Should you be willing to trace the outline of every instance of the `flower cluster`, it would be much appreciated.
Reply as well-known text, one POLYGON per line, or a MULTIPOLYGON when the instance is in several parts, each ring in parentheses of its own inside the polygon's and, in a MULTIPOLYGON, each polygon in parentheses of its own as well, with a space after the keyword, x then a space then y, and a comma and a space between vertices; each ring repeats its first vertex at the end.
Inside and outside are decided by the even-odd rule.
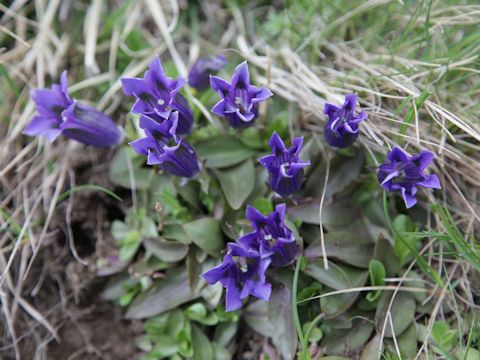
POLYGON ((65 70, 61 75, 60 84, 53 84, 51 89, 35 89, 30 93, 36 105, 37 113, 22 133, 32 136, 45 136, 51 143, 61 135, 88 145, 99 147, 107 147, 118 144, 121 141, 123 132, 116 126, 112 119, 102 112, 91 106, 79 103, 68 95, 68 86, 67 73, 65 70))
POLYGON ((304 176, 304 168, 310 165, 310 161, 302 162, 299 157, 303 142, 303 137, 298 137, 294 138, 290 149, 286 148, 282 140, 278 134, 274 131, 268 145, 272 148, 272 154, 263 157, 258 160, 268 171, 269 175, 269 184, 271 189, 282 196, 288 196, 299 190, 303 182, 304 176))
POLYGON ((178 176, 187 177, 194 177, 199 171, 199 167, 196 154, 192 147, 183 139, 178 136, 190 134, 193 123, 193 115, 187 101, 178 91, 186 84, 182 78, 175 80, 166 76, 159 58, 155 57, 151 62, 143 78, 122 78, 123 91, 127 95, 136 97, 136 101, 132 108, 132 113, 140 114, 140 126, 144 131, 146 136, 131 143, 134 150, 139 154, 147 156, 147 165, 159 165, 164 170, 178 176))
POLYGON ((230 83, 216 76, 211 76, 210 81, 211 87, 220 95, 221 99, 212 109, 211 111, 221 117, 227 118, 233 128, 244 128, 252 126, 255 120, 258 116, 258 104, 266 100, 273 95, 269 89, 265 87, 259 88, 250 84, 250 77, 247 64, 248 63, 244 62, 236 67, 230 83))
POLYGON ((419 186, 427 188, 440 189, 441 187, 438 177, 434 174, 427 175, 423 172, 434 159, 434 154, 428 151, 422 151, 418 154, 410 156, 396 146, 388 155, 385 162, 381 164, 378 170, 378 179, 382 187, 389 192, 400 191, 407 208, 413 207, 417 202, 415 196, 419 186))
POLYGON ((252 207, 248 206, 246 212, 246 217, 250 222, 254 231, 242 236, 234 243, 229 243, 222 263, 206 272, 202 276, 210 285, 219 282, 226 288, 226 310, 231 312, 242 307, 242 300, 250 295, 268 301, 271 293, 271 284, 267 282, 265 273, 269 266, 278 267, 286 266, 293 262, 298 252, 298 248, 293 233, 285 224, 285 204, 279 204, 271 214, 265 216, 252 207))
POLYGON ((343 148, 351 145, 357 138, 359 134, 359 123, 363 121, 367 118, 366 112, 362 111, 358 115, 354 114, 358 96, 355 94, 349 94, 345 96, 345 101, 341 108, 329 103, 326 103, 324 109, 324 114, 328 115, 329 119, 324 128, 324 133, 327 143, 334 147, 343 148))

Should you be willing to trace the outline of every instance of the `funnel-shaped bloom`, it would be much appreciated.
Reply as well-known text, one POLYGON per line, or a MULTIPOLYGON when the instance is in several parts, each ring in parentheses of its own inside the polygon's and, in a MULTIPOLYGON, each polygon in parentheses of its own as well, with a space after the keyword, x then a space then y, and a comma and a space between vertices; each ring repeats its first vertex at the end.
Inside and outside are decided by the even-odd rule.
POLYGON ((286 208, 285 204, 280 204, 275 207, 275 211, 266 216, 262 214, 253 207, 248 206, 246 212, 246 218, 249 220, 254 231, 242 237, 236 241, 246 248, 253 249, 257 249, 262 259, 271 258, 272 266, 277 267, 282 267, 292 263, 297 254, 298 248, 293 233, 285 224, 285 216, 286 208))
POLYGON ((178 111, 178 134, 186 134, 190 133, 193 122, 193 114, 186 99, 179 93, 180 89, 185 85, 185 80, 181 78, 175 80, 166 76, 159 58, 155 57, 151 62, 148 69, 145 73, 143 78, 121 78, 124 94, 135 97, 136 101, 132 108, 132 113, 139 114, 144 114, 160 123, 168 119, 171 111, 178 111))
POLYGON ((23 131, 24 134, 32 136, 45 136, 51 142, 61 135, 88 145, 99 147, 107 147, 120 143, 122 136, 122 132, 115 124, 109 116, 91 106, 78 103, 68 95, 67 71, 63 71, 60 80, 60 84, 53 84, 51 89, 36 89, 32 91, 31 95, 36 105, 37 114, 23 131))
POLYGON ((268 155, 263 157, 258 160, 269 172, 269 183, 272 190, 283 196, 287 196, 299 190, 302 184, 304 177, 304 168, 310 165, 310 161, 302 162, 299 157, 303 142, 303 137, 297 137, 293 139, 293 143, 291 148, 287 149, 279 135, 274 131, 268 145, 272 148, 272 155, 268 155))
POLYGON ((227 61, 224 55, 214 56, 204 57, 197 60, 192 66, 189 73, 188 80, 190 86, 200 91, 203 90, 209 86, 210 76, 216 74, 227 62, 227 61))
POLYGON ((358 96, 355 94, 349 94, 345 96, 345 102, 341 108, 326 102, 323 113, 328 115, 329 119, 324 129, 325 140, 332 146, 340 148, 344 148, 350 145, 355 141, 359 134, 359 123, 367 118, 366 112, 362 111, 358 115, 354 114, 358 96))
POLYGON ((192 177, 198 173, 199 167, 196 154, 192 147, 184 140, 178 137, 176 133, 179 119, 179 113, 175 111, 170 114, 170 118, 159 124, 159 123, 145 115, 140 115, 140 127, 144 129, 146 136, 142 138, 130 143, 133 149, 139 154, 147 156, 147 165, 158 165, 166 171, 172 174, 183 177, 192 177))
POLYGON ((251 126, 258 115, 258 104, 266 100, 273 95, 270 90, 265 87, 259 88, 250 84, 250 77, 247 64, 248 63, 244 62, 237 66, 233 75, 230 83, 216 76, 211 76, 210 81, 211 87, 220 95, 221 99, 212 109, 212 112, 220 116, 228 119, 232 127, 237 128, 245 128, 251 126))
POLYGON ((229 243, 227 247, 227 254, 224 256, 223 263, 209 270, 202 275, 205 280, 210 284, 214 284, 219 281, 226 289, 226 311, 233 311, 242 307, 242 300, 246 298, 250 295, 268 301, 271 293, 271 284, 266 282, 266 278, 265 273, 270 263, 270 258, 262 259, 258 253, 252 249, 247 249, 235 243, 229 243))
POLYGON ((415 196, 419 186, 427 188, 441 189, 439 178, 434 174, 427 175, 423 172, 436 156, 432 153, 425 150, 416 155, 410 156, 396 146, 388 155, 388 160, 381 164, 378 170, 378 179, 384 189, 390 192, 399 191, 401 194, 407 208, 413 207, 417 202, 415 196))

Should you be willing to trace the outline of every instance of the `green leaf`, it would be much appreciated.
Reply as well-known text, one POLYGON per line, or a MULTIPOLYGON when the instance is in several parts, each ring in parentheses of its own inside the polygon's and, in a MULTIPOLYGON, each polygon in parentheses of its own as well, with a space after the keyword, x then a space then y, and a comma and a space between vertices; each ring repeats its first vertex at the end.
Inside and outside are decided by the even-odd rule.
POLYGON ((416 227, 412 220, 406 215, 400 214, 393 220, 393 225, 397 232, 400 233, 404 241, 398 236, 394 237, 395 241, 394 246, 395 253, 399 258, 401 264, 405 264, 412 255, 412 254, 409 248, 416 246, 416 239, 402 234, 403 233, 416 231, 416 227), (407 246, 405 243, 406 241, 408 244, 407 246))
POLYGON ((152 254, 160 260, 166 262, 176 262, 182 260, 187 255, 188 251, 188 245, 178 242, 170 241, 160 238, 146 238, 143 240, 143 244, 146 249, 148 253, 152 254))
POLYGON ((161 335, 155 337, 155 344, 151 353, 155 354, 159 358, 165 358, 176 354, 179 349, 179 345, 176 341, 174 337, 167 335, 161 335))
POLYGON ((225 246, 220 226, 218 220, 211 218, 204 218, 182 225, 185 231, 192 241, 196 245, 209 254, 215 257, 219 257, 221 251, 225 246))
POLYGON ((238 164, 251 157, 256 152, 244 145, 233 136, 229 136, 221 135, 221 136, 204 141, 196 144, 195 149, 201 161, 205 161, 205 166, 212 168, 223 168, 238 164))
POLYGON ((358 350, 363 347, 370 337, 374 327, 367 319, 355 319, 353 327, 347 331, 343 330, 335 330, 330 332, 322 341, 320 345, 328 355, 340 355, 358 350))
MULTIPOLYGON (((325 251, 329 258, 336 258, 348 264, 363 268, 369 267, 368 264, 372 257, 373 248, 374 244, 369 237, 363 235, 358 233, 346 231, 333 231, 328 233, 324 234, 324 239, 325 251)), ((323 255, 321 240, 318 238, 309 245, 305 251, 304 256, 310 259, 321 258, 323 255)))
POLYGON ((416 329, 415 324, 412 323, 407 329, 404 333, 397 337, 397 341, 400 349, 401 354, 403 355, 405 359, 414 359, 417 353, 417 333, 416 329))
POLYGON ((170 224, 165 224, 162 230, 162 236, 167 239, 171 240, 175 240, 188 245, 192 243, 191 239, 185 231, 182 225, 176 223, 172 223, 170 224))
POLYGON ((207 336, 200 330, 201 329, 192 323, 192 341, 194 353, 193 360, 213 360, 214 356, 212 345, 209 340, 207 336))
POLYGON ((212 343, 211 343, 213 351, 214 359, 215 360, 228 360, 232 359, 232 355, 225 347, 220 344, 214 342, 212 343))
POLYGON ((188 307, 185 311, 185 315, 190 319, 195 321, 204 319, 207 315, 207 310, 203 304, 201 303, 195 303, 188 307))
POLYGON ((310 261, 304 271, 305 273, 324 284, 336 290, 351 289, 349 288, 363 286, 367 280, 368 274, 366 271, 343 264, 336 264, 329 261, 329 268, 327 271, 323 265, 323 261, 319 260, 313 260, 315 261, 310 261))
POLYGON ((431 336, 435 342, 442 350, 447 351, 451 350, 456 343, 458 338, 457 331, 450 329, 448 324, 444 321, 435 321, 432 328, 431 336))
POLYGON ((269 321, 272 326, 273 331, 269 336, 282 358, 286 360, 293 359, 297 348, 297 339, 292 310, 292 290, 284 286, 279 286, 273 288, 268 304, 268 317, 269 321))
POLYGON ((223 322, 218 324, 215 328, 214 341, 223 346, 228 347, 229 343, 234 339, 237 333, 238 327, 238 322, 229 321, 231 322, 223 322))
MULTIPOLYGON (((355 205, 352 205, 351 198, 340 198, 331 203, 323 204, 322 215, 322 225, 330 231, 337 230, 344 230, 358 219, 358 215, 363 212, 360 207, 355 205)), ((289 206, 287 210, 292 219, 297 219, 310 224, 319 224, 319 209, 320 203, 319 199, 313 199, 295 206, 289 206)))
POLYGON ((270 213, 274 211, 274 208, 272 203, 271 200, 264 197, 256 198, 252 205, 261 213, 266 216, 270 214, 270 213))
POLYGON ((385 335, 387 337, 400 336, 410 325, 414 320, 416 305, 414 298, 409 294, 405 292, 397 292, 391 306, 390 303, 394 292, 384 292, 381 297, 376 311, 375 320, 376 328, 378 333, 381 333, 385 327, 385 335), (390 319, 386 319, 388 311, 390 313, 392 324, 393 322, 393 332, 390 323, 390 319), (387 321, 386 326, 385 325, 385 321, 387 321))
MULTIPOLYGON (((373 286, 381 286, 385 285, 385 281, 386 273, 385 268, 381 262, 374 259, 370 261, 369 265, 370 285, 373 286)), ((366 299, 371 302, 375 302, 381 295, 381 290, 376 290, 367 294, 366 299)))
POLYGON ((255 182, 255 169, 252 160, 247 161, 234 167, 220 171, 221 170, 215 171, 226 199, 231 207, 236 210, 240 208, 253 190, 255 182))
POLYGON ((166 273, 166 278, 156 281, 150 289, 138 295, 134 301, 129 307, 125 316, 129 319, 140 319, 160 314, 166 311, 173 309, 182 304, 195 299, 198 295, 193 293, 189 285, 186 269, 176 269, 166 273))
POLYGON ((272 335, 274 331, 274 326, 270 323, 268 315, 269 307, 267 302, 261 300, 257 300, 250 303, 246 308, 243 313, 243 318, 248 325, 254 330, 258 333, 266 337, 268 337, 272 335))
MULTIPOLYGON (((322 311, 326 320, 338 318, 339 315, 343 314, 348 310, 349 310, 358 297, 360 293, 358 292, 347 292, 341 294, 331 295, 324 297, 320 298, 320 303, 322 311)), ((336 290, 329 287, 325 287, 324 292, 325 294, 336 290)))
POLYGON ((155 172, 143 167, 145 160, 144 156, 140 157, 128 146, 123 146, 118 149, 111 163, 109 170, 109 179, 114 184, 130 189, 132 185, 132 181, 131 176, 132 176, 135 184, 135 188, 142 190, 148 189, 151 184, 155 174, 155 172), (129 163, 132 165, 131 175, 129 169, 129 163))
POLYGON ((369 341, 362 352, 360 360, 369 360, 378 358, 378 354, 381 354, 383 351, 383 343, 382 338, 381 336, 377 334, 369 341))

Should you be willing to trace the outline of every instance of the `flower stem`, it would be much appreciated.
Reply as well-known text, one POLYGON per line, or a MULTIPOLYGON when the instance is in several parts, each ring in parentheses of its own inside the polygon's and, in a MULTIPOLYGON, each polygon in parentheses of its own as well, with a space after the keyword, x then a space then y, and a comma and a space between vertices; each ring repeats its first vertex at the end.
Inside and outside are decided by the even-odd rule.
POLYGON ((298 280, 301 262, 301 255, 297 259, 296 264, 293 281, 292 290, 292 308, 293 318, 295 325, 297 333, 302 349, 301 355, 301 359, 306 360, 310 360, 310 357, 308 353, 308 347, 303 333, 302 328, 299 317, 298 311, 297 296, 298 280))

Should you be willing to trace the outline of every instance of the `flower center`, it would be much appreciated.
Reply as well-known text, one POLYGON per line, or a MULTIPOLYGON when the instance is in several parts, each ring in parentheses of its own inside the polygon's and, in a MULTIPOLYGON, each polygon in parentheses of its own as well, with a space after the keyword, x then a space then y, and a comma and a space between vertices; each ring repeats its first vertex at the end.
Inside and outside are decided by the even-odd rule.
POLYGON ((161 106, 163 106, 165 104, 165 100, 164 100, 160 98, 157 100, 157 104, 161 106))

